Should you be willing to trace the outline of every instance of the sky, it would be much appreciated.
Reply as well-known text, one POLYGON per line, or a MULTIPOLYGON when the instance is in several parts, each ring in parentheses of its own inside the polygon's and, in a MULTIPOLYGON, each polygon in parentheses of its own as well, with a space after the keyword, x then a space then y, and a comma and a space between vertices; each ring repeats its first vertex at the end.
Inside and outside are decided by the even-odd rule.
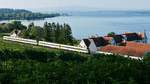
POLYGON ((19 9, 17 8, 24 9, 38 9, 40 8, 59 9, 82 10, 82 9, 85 10, 93 9, 94 10, 150 10, 150 0, 0 0, 0 8, 15 8, 19 9))

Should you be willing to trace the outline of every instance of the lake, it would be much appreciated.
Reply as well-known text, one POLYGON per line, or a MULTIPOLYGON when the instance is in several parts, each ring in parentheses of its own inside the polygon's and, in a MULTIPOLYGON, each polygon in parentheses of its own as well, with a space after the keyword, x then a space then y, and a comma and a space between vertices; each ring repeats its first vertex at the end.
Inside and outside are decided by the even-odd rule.
MULTIPOLYGON (((149 38, 149 43, 150 41, 150 17, 148 16, 143 16, 127 17, 108 17, 92 16, 59 16, 61 17, 49 18, 48 18, 44 20, 36 20, 32 21, 22 20, 22 23, 26 25, 27 25, 32 22, 39 26, 43 26, 44 22, 56 22, 64 24, 62 23, 67 23, 72 27, 73 35, 74 37, 78 39, 87 38, 92 35, 96 35, 96 34, 100 36, 107 35, 108 32, 117 32, 115 33, 120 34, 126 32, 143 32, 145 29, 147 32, 147 34, 149 38)), ((0 21, 3 22, 9 22, 7 21, 0 21)))

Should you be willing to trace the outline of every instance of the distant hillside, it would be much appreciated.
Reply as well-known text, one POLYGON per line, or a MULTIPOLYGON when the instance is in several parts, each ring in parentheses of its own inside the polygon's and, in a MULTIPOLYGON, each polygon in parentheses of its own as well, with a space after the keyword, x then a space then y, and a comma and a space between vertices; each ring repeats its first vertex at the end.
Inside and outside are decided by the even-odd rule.
POLYGON ((0 10, 0 20, 30 20, 41 19, 54 17, 59 16, 61 15, 57 13, 50 14, 36 13, 26 10, 22 9, 7 9, 3 8, 1 9, 0 10))
POLYGON ((85 12, 79 11, 75 11, 71 12, 72 11, 68 12, 67 13, 74 16, 99 16, 106 17, 104 16, 109 17, 107 16, 112 17, 123 17, 121 16, 125 17, 128 16, 126 17, 131 16, 150 16, 150 11, 83 11, 85 12))

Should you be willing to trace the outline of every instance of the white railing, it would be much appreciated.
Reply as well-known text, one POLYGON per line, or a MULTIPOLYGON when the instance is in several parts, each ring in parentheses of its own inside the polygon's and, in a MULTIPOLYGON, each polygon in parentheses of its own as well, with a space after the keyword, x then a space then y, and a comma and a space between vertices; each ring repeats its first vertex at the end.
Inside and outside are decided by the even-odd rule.
POLYGON ((26 43, 30 44, 37 45, 37 41, 36 40, 26 39, 21 38, 17 37, 4 36, 3 37, 4 40, 8 40, 17 42, 26 43))
MULTIPOLYGON (((126 55, 122 55, 120 56, 127 57, 128 57, 132 59, 140 60, 144 59, 142 57, 130 56, 126 55)), ((113 53, 106 52, 98 51, 96 53, 108 55, 113 55, 113 53)))
POLYGON ((39 41, 39 45, 41 46, 45 46, 48 47, 61 49, 66 50, 74 51, 79 52, 88 53, 88 50, 85 48, 84 48, 73 46, 60 44, 52 43, 51 42, 39 41))
POLYGON ((72 51, 86 53, 88 53, 88 50, 85 48, 78 47, 74 46, 66 45, 54 43, 42 41, 39 41, 39 43, 36 42, 38 41, 34 40, 21 38, 17 37, 5 36, 3 38, 4 40, 8 40, 18 42, 30 44, 37 45, 38 44, 38 45, 47 47, 60 49, 72 51))

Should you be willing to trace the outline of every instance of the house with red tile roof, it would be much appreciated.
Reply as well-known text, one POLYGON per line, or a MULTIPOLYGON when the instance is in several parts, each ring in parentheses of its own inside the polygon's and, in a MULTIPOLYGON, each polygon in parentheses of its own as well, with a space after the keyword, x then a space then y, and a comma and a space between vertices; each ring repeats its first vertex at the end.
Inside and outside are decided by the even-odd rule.
POLYGON ((87 48, 89 51, 90 52, 94 53, 98 51, 106 52, 111 53, 123 55, 134 56, 143 57, 146 52, 150 52, 150 45, 146 44, 148 39, 147 38, 145 31, 144 33, 128 33, 117 35, 110 36, 98 37, 94 37, 85 39, 84 38, 81 42, 79 46, 82 47, 87 48))

